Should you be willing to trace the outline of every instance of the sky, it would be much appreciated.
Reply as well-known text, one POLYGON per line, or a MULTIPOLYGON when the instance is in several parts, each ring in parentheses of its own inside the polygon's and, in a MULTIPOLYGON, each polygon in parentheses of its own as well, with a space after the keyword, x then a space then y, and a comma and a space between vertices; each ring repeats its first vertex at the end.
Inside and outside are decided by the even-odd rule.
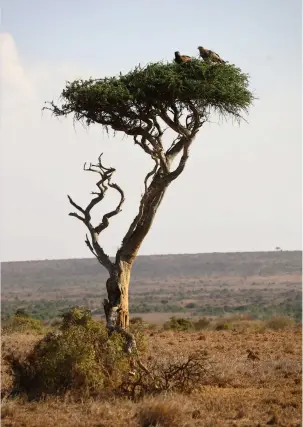
MULTIPOLYGON (((108 254, 114 255, 131 221, 137 212, 144 178, 150 167, 149 159, 131 139, 120 134, 108 137, 98 124, 88 129, 72 123, 72 119, 58 119, 42 109, 45 101, 57 100, 66 82, 77 78, 102 77, 129 71, 139 64, 172 60, 175 51, 196 56, 199 44, 214 50, 224 59, 235 64, 250 75, 250 87, 257 98, 246 119, 240 126, 231 122, 217 123, 215 117, 203 127, 193 144, 186 170, 169 188, 158 212, 153 226, 138 254, 188 253, 274 250, 278 246, 285 250, 301 249, 302 245, 302 91, 301 0, 220 0, 154 1, 53 0, 49 2, 37 0, 1 0, 0 65, 1 73, 0 182, 0 259, 4 261, 92 257, 84 242, 86 230, 83 224, 68 215, 71 210, 67 198, 69 193, 77 203, 85 205, 90 199, 90 192, 95 189, 95 176, 82 170, 85 161, 94 162, 102 151, 105 163, 116 168, 115 180, 125 190, 126 200, 122 213, 111 221, 111 225, 100 237, 100 243, 108 254)), ((96 221, 118 201, 114 192, 102 205, 96 208, 92 218, 96 221)))

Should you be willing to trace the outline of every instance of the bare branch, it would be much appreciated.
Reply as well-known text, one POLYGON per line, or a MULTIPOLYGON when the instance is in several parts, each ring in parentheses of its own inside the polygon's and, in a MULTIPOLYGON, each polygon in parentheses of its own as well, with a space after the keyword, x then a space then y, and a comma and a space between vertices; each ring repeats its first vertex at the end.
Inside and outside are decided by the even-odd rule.
POLYGON ((193 140, 194 139, 189 139, 191 140, 185 140, 183 146, 183 153, 181 158, 179 164, 175 170, 170 173, 168 179, 169 177, 170 182, 171 182, 177 178, 183 171, 189 156, 189 148, 193 140))
POLYGON ((153 158, 158 158, 161 164, 161 165, 163 172, 167 173, 169 172, 167 160, 164 151, 163 146, 161 142, 161 138, 154 139, 152 136, 144 137, 141 138, 141 141, 138 140, 138 136, 136 134, 134 137, 135 144, 139 145, 143 150, 153 158), (146 139, 150 142, 153 149, 152 149, 147 145, 146 140, 146 139))
POLYGON ((188 142, 193 140, 197 133, 199 129, 205 122, 207 118, 202 118, 197 109, 192 102, 188 101, 188 106, 190 113, 186 119, 186 128, 187 133, 182 135, 182 133, 177 136, 173 143, 170 147, 166 152, 166 157, 168 162, 171 163, 176 156, 182 151, 188 142))
POLYGON ((154 168, 147 174, 144 180, 145 189, 145 193, 147 193, 148 189, 147 185, 148 179, 152 176, 156 174, 157 169, 159 165, 158 159, 156 158, 154 158, 155 164, 154 168))
POLYGON ((142 137, 141 136, 141 141, 138 140, 138 135, 134 135, 134 140, 135 144, 140 146, 145 152, 151 156, 153 156, 153 151, 148 146, 146 142, 146 138, 142 137))
POLYGON ((85 242, 93 254, 99 261, 103 265, 110 271, 112 270, 112 263, 99 244, 98 239, 99 235, 104 229, 108 227, 110 218, 118 214, 121 210, 122 204, 124 203, 125 199, 123 191, 119 185, 111 182, 112 173, 116 172, 114 168, 108 168, 103 165, 101 160, 102 158, 102 152, 98 159, 98 163, 88 165, 84 164, 84 170, 100 174, 100 179, 96 184, 100 192, 92 192, 93 195, 97 195, 89 203, 85 209, 84 209, 74 202, 70 196, 67 197, 72 205, 83 214, 83 217, 74 211, 68 215, 75 217, 83 222, 89 230, 91 238, 91 242, 89 239, 87 234, 85 242), (109 187, 115 189, 120 195, 120 201, 115 209, 103 215, 101 222, 95 227, 91 224, 91 212, 92 208, 102 201, 109 187))
POLYGON ((120 194, 120 201, 117 206, 114 210, 104 215, 100 224, 96 227, 95 228, 95 233, 100 234, 104 229, 108 227, 109 223, 109 218, 110 218, 116 215, 122 211, 121 207, 125 200, 124 193, 120 187, 116 184, 111 184, 109 181, 108 185, 112 188, 116 189, 120 194))
POLYGON ((86 233, 86 238, 85 242, 88 247, 94 256, 98 259, 98 255, 97 254, 94 250, 92 246, 90 241, 89 240, 88 236, 86 233))
POLYGON ((157 122, 157 117, 156 116, 152 118, 154 119, 152 119, 155 127, 157 129, 158 133, 157 137, 160 138, 163 136, 164 131, 162 130, 160 125, 158 121, 157 122))
POLYGON ((181 152, 184 146, 184 145, 188 139, 186 136, 180 136, 180 134, 171 146, 166 152, 166 156, 169 162, 171 163, 176 156, 181 152))
POLYGON ((179 114, 177 108, 175 104, 172 104, 171 106, 172 112, 173 110, 174 119, 171 119, 167 113, 166 109, 161 109, 160 114, 161 119, 172 129, 177 133, 182 135, 185 136, 189 136, 189 133, 186 127, 182 126, 182 125, 179 120, 179 114))
POLYGON ((68 196, 69 201, 72 205, 73 206, 78 210, 85 215, 85 211, 71 199, 71 198, 68 194, 67 198, 68 196))
POLYGON ((192 136, 196 136, 195 135, 199 129, 205 123, 206 119, 205 114, 206 114, 205 109, 203 109, 203 113, 198 112, 198 111, 194 104, 190 101, 188 101, 188 106, 192 114, 191 114, 187 117, 191 119, 188 123, 188 127, 191 131, 192 136))
POLYGON ((81 217, 81 216, 74 212, 70 213, 69 212, 69 216, 71 216, 75 217, 83 222, 85 222, 85 218, 81 217))
POLYGON ((179 120, 182 114, 182 112, 177 108, 176 104, 171 104, 170 109, 172 111, 174 118, 173 116, 174 122, 176 125, 180 125, 180 124, 179 120))

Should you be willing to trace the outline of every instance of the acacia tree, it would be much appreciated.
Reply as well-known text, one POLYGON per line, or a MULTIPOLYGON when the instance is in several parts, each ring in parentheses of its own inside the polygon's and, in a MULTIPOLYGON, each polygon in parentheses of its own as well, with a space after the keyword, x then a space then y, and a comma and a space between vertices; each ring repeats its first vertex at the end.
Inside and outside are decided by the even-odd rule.
POLYGON ((106 131, 121 132, 132 137, 134 141, 154 162, 154 168, 147 173, 144 181, 145 190, 142 196, 137 214, 123 239, 114 261, 105 253, 99 242, 100 233, 108 227, 110 219, 121 211, 124 200, 124 194, 122 188, 111 180, 115 169, 105 167, 100 156, 97 164, 84 165, 84 169, 98 174, 97 191, 87 207, 83 208, 77 204, 68 196, 70 202, 77 211, 69 214, 83 221, 89 232, 86 236, 86 243, 92 253, 108 271, 109 277, 106 283, 108 298, 103 301, 108 330, 126 332, 129 322, 128 293, 132 266, 142 243, 150 229, 160 204, 167 188, 183 171, 188 160, 190 147, 202 125, 209 120, 211 114, 240 121, 253 101, 253 96, 248 87, 249 77, 233 65, 207 63, 194 59, 186 64, 166 63, 152 63, 143 68, 138 67, 125 75, 100 79, 79 80, 68 82, 62 93, 60 106, 51 102, 48 108, 57 116, 73 115, 74 120, 83 122, 87 125, 100 124, 106 131), (109 188, 119 192, 120 200, 116 208, 104 215, 100 223, 93 226, 91 219, 91 210, 103 200, 109 188), (174 131, 174 137, 169 141, 165 134, 168 128, 174 131))

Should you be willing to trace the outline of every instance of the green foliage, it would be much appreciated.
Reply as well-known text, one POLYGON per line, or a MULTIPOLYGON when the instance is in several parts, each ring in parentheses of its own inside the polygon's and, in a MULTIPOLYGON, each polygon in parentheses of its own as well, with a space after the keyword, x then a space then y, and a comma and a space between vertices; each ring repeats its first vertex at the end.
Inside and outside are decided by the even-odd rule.
POLYGON ((43 333, 44 329, 45 329, 41 322, 41 321, 32 318, 27 316, 24 316, 19 312, 7 320, 4 324, 2 329, 4 334, 5 333, 12 333, 16 332, 20 333, 31 332, 38 333, 43 333))
POLYGON ((203 317, 202 317, 197 320, 196 321, 184 318, 177 318, 173 316, 168 321, 164 323, 163 328, 164 330, 185 331, 198 331, 206 328, 209 326, 210 322, 207 318, 203 317))
MULTIPOLYGON (((59 394, 69 390, 83 394, 87 394, 118 389, 130 369, 130 357, 124 352, 125 340, 121 334, 113 333, 109 338, 105 325, 92 319, 88 310, 79 307, 75 307, 63 316, 63 321, 60 332, 49 333, 35 345, 33 349, 23 360, 13 354, 6 357, 13 371, 15 382, 15 388, 26 393, 31 396, 39 396, 43 393, 50 394, 59 394)), ((140 340, 138 340, 138 349, 142 347, 140 340)))
POLYGON ((184 318, 177 318, 174 316, 164 323, 163 328, 165 330, 184 331, 190 331, 194 329, 194 327, 192 321, 188 319, 184 318))
POLYGON ((67 330, 73 326, 82 326, 86 327, 87 326, 91 323, 92 319, 91 313, 90 310, 84 307, 83 307, 76 306, 71 308, 71 310, 67 312, 62 314, 62 320, 63 318, 61 329, 63 330, 67 330))
POLYGON ((62 315, 63 312, 67 310, 72 306, 76 304, 82 304, 83 300, 79 298, 75 301, 61 300, 37 300, 7 301, 3 301, 1 309, 1 316, 2 320, 5 320, 12 316, 19 308, 22 303, 22 310, 26 311, 30 317, 41 320, 47 320, 56 318, 62 315))
MULTIPOLYGON (((234 315, 242 314, 243 315, 250 315, 256 319, 268 319, 279 316, 294 318, 297 322, 301 322, 302 316, 301 291, 296 300, 284 300, 278 304, 268 304, 267 299, 257 304, 248 303, 244 306, 215 306, 210 303, 203 307, 198 307, 193 310, 193 316, 220 316, 225 314, 234 315)), ((2 302, 1 310, 2 324, 4 325, 16 312, 22 303, 22 308, 31 318, 42 320, 47 320, 58 319, 64 311, 76 304, 83 305, 84 303, 83 299, 77 298, 76 301, 59 300, 17 301, 17 302, 6 300, 2 302)), ((179 293, 175 293, 171 299, 172 303, 164 304, 156 298, 154 303, 147 304, 135 299, 130 305, 130 313, 154 313, 159 312, 184 313, 188 309, 174 304, 175 301, 185 299, 185 295, 179 297, 179 293)), ((94 314, 104 314, 103 309, 94 310, 94 314)), ((147 300, 152 300, 153 293, 147 293, 147 300)), ((98 301, 99 296, 93 298, 98 301)), ((276 298, 280 295, 277 293, 276 298)))
POLYGON ((134 129, 141 126, 142 119, 159 115, 173 105, 177 107, 179 112, 184 112, 191 103, 204 118, 211 109, 222 116, 230 116, 239 120, 242 113, 247 111, 253 100, 253 94, 248 90, 249 79, 247 74, 242 73, 240 69, 230 64, 225 65, 206 63, 199 60, 194 60, 188 63, 180 65, 175 63, 152 63, 143 68, 137 67, 129 73, 115 77, 108 77, 101 79, 77 80, 73 82, 68 82, 62 93, 63 102, 61 106, 57 106, 51 103, 51 109, 56 116, 64 116, 73 113, 76 120, 85 120, 88 125, 94 121, 106 127, 110 126, 115 130, 121 130, 135 134, 134 129))

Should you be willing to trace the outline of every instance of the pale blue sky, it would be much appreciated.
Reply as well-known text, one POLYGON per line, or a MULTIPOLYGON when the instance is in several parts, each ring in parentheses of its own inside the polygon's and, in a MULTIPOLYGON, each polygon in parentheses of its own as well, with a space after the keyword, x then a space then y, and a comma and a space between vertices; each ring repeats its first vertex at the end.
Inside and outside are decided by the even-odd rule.
MULTIPOLYGON (((88 177, 80 170, 84 161, 94 160, 102 150, 106 161, 117 168, 117 180, 125 189, 128 200, 122 214, 114 219, 103 240, 106 251, 113 255, 137 209, 143 178, 149 167, 147 159, 131 141, 119 135, 111 142, 97 126, 88 131, 77 126, 75 131, 70 120, 59 121, 40 111, 43 101, 58 97, 66 80, 81 77, 100 77, 127 71, 139 63, 172 59, 175 49, 189 55, 197 55, 198 44, 210 48, 251 75, 251 86, 258 98, 248 117, 249 124, 209 124, 202 129, 194 144, 186 172, 170 188, 158 214, 154 225, 139 254, 259 250, 272 250, 276 245, 286 249, 301 249, 301 174, 302 164, 301 141, 301 80, 302 76, 301 21, 301 1, 293 0, 147 1, 80 1, 2 0, 1 53, 1 244, 1 260, 86 257, 91 256, 83 241, 85 233, 84 226, 66 215, 70 211, 65 194, 70 193, 78 202, 85 202, 94 186, 94 177, 88 177), (130 163, 123 162, 127 155, 130 163)), ((104 209, 116 200, 109 198, 104 209)))

